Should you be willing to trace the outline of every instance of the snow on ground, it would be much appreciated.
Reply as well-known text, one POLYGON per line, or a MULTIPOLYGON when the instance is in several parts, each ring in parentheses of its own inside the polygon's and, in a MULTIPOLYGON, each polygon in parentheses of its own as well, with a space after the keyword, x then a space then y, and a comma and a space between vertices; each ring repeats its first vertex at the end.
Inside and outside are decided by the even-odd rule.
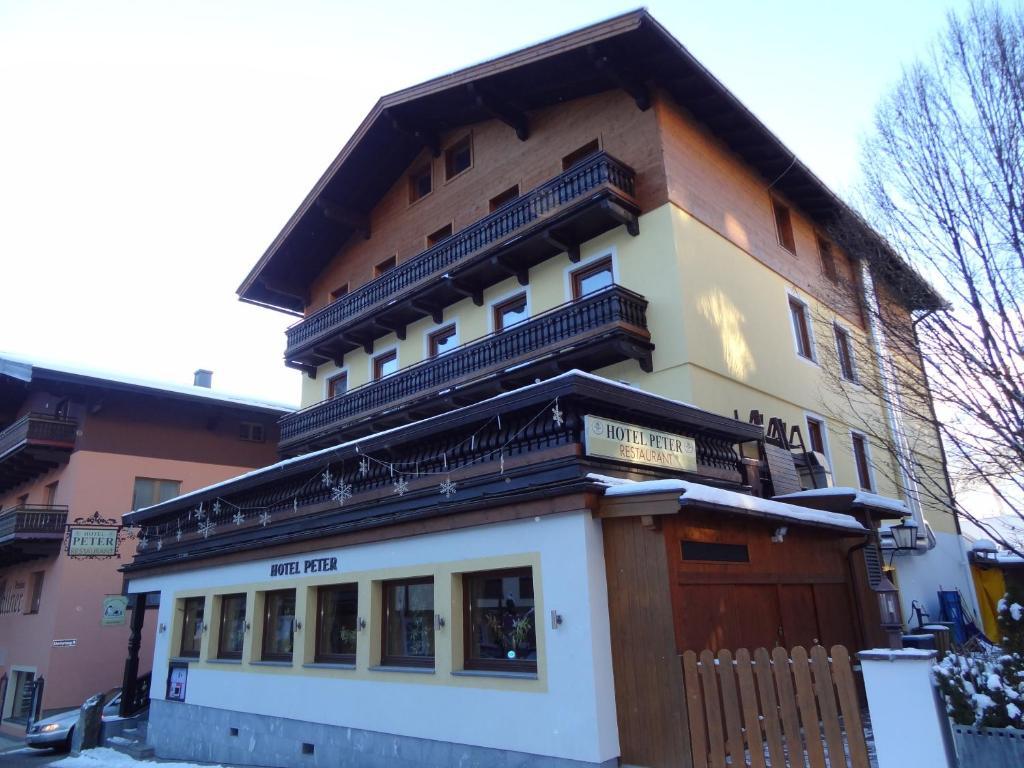
POLYGON ((135 768, 139 766, 160 766, 164 768, 226 768, 218 765, 177 762, 159 762, 137 760, 128 755, 109 748, 101 747, 84 751, 77 756, 68 757, 51 764, 55 768, 135 768))

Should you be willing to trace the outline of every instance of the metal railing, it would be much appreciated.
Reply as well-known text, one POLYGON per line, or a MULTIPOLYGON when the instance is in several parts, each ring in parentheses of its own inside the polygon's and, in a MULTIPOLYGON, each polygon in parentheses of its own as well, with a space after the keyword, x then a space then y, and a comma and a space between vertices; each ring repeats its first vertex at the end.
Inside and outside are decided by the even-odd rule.
POLYGON ((585 159, 545 184, 513 200, 447 239, 350 292, 286 330, 288 352, 330 332, 344 323, 389 300, 423 280, 441 275, 475 252, 505 239, 559 208, 582 199, 603 185, 611 185, 632 197, 635 186, 635 171, 608 154, 601 152, 585 159))
POLYGON ((316 433, 365 413, 374 412, 425 392, 438 391, 478 374, 527 362, 539 352, 559 343, 563 343, 605 330, 612 324, 622 324, 646 330, 646 298, 614 284, 598 292, 560 306, 504 330, 465 344, 442 355, 410 366, 382 379, 365 384, 340 395, 284 417, 280 421, 282 445, 311 433, 316 433))

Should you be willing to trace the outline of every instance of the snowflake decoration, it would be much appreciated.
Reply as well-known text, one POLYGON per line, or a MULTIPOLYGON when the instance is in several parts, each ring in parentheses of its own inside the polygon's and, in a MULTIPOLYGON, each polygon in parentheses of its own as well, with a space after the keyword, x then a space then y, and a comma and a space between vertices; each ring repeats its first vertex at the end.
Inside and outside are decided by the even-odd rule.
POLYGON ((504 455, 503 450, 500 454, 500 459, 499 464, 500 474, 504 475, 505 468, 504 455))
POLYGON ((329 467, 322 473, 321 478, 322 485, 325 487, 329 487, 333 485, 334 478, 330 471, 329 467))
POLYGON ((552 409, 552 416, 553 420, 558 427, 562 427, 564 423, 564 416, 562 411, 559 406, 557 397, 555 403, 552 409))
POLYGON ((245 516, 241 510, 239 509, 232 518, 232 520, 236 526, 241 526, 245 520, 245 516))
POLYGON ((368 460, 365 456, 360 459, 358 470, 359 469, 360 476, 365 477, 369 472, 369 464, 368 460))
POLYGON ((214 517, 219 517, 221 510, 221 503, 219 499, 213 503, 212 508, 212 512, 214 517))
POLYGON ((271 520, 271 515, 268 510, 264 510, 259 516, 259 521, 262 527, 266 527, 271 520))
POLYGON ((293 498, 293 513, 297 513, 299 505, 297 497, 293 498))
POLYGON ((213 533, 216 528, 216 524, 211 520, 207 520, 199 526, 199 531, 202 535, 205 540, 213 533))
POLYGON ((161 551, 162 549, 162 538, 158 537, 156 541, 156 547, 157 551, 161 551))
POLYGON ((204 519, 205 515, 203 504, 200 504, 195 511, 195 515, 197 519, 201 521, 204 519))
POLYGON ((148 539, 144 533, 143 535, 139 537, 138 542, 137 548, 139 551, 143 550, 147 547, 148 543, 148 539))
POLYGON ((408 493, 409 486, 408 481, 403 476, 399 476, 399 478, 393 482, 394 491, 399 497, 404 496, 407 491, 408 493))
POLYGON ((447 498, 451 498, 456 492, 456 483, 447 478, 439 485, 439 492, 447 498))
POLYGON ((332 500, 342 505, 353 495, 352 486, 353 485, 342 482, 333 487, 331 495, 332 500))
POLYGON ((183 534, 182 530, 179 525, 176 531, 175 538, 177 542, 180 542, 183 536, 183 534))

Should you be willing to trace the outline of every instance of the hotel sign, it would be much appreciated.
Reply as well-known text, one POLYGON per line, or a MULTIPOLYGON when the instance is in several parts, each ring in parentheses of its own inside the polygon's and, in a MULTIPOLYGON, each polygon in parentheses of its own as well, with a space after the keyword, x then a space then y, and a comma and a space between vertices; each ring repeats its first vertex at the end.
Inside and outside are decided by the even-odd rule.
POLYGON ((97 512, 90 516, 76 519, 67 525, 65 537, 67 555, 72 558, 109 558, 118 557, 118 546, 122 531, 122 527, 116 519, 105 519, 97 512))
POLYGON ((592 416, 586 415, 584 419, 585 434, 584 441, 586 455, 618 460, 635 464, 692 472, 697 471, 696 446, 693 438, 592 416))

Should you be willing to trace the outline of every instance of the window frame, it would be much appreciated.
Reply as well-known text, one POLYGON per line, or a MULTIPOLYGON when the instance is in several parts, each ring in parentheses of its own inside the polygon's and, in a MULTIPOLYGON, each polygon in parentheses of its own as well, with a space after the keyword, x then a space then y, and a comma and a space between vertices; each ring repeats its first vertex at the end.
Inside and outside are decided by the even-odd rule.
POLYGON ((854 384, 859 384, 858 369, 855 354, 852 343, 853 336, 850 330, 837 321, 833 325, 833 330, 840 376, 844 381, 854 384))
POLYGON ((45 570, 37 570, 30 573, 31 585, 29 596, 29 608, 24 612, 28 615, 40 613, 41 602, 43 589, 45 581, 45 570))
POLYGON ((349 293, 349 282, 344 282, 334 289, 330 291, 331 302, 336 301, 349 293))
POLYGON ((355 665, 358 651, 359 615, 359 582, 345 582, 316 585, 316 609, 315 634, 313 646, 314 654, 314 663, 323 664, 332 664, 355 665), (322 637, 321 631, 324 612, 324 597, 327 592, 344 589, 350 588, 355 593, 356 613, 356 630, 355 650, 350 654, 339 654, 322 651, 321 641, 322 637))
POLYGON ((584 160, 601 152, 602 148, 601 142, 599 136, 585 143, 563 156, 561 160, 563 174, 584 160))
POLYGON ((182 616, 178 641, 178 657, 182 658, 197 659, 201 657, 202 635, 205 630, 206 606, 206 596, 192 596, 181 598, 181 604, 182 616), (186 631, 188 625, 189 605, 198 604, 202 606, 202 613, 197 619, 195 625, 197 629, 194 639, 196 646, 195 651, 185 649, 186 631))
POLYGON ((372 279, 376 279, 397 268, 397 253, 384 259, 380 262, 374 265, 373 270, 374 274, 372 279))
POLYGON ((808 450, 814 450, 811 444, 811 431, 810 424, 813 422, 819 425, 822 442, 822 452, 829 464, 830 470, 832 465, 830 445, 827 420, 821 416, 815 413, 805 412, 804 415, 808 438, 808 450))
POLYGON ((248 619, 247 596, 246 592, 219 595, 218 639, 216 653, 217 659, 241 660, 244 649, 244 635, 246 631, 245 627, 248 619), (224 649, 226 616, 225 611, 225 602, 241 598, 243 610, 242 618, 243 630, 242 647, 237 652, 224 649))
POLYGON ((832 284, 839 284, 839 278, 838 269, 835 258, 835 251, 832 243, 820 234, 816 234, 816 239, 821 265, 822 273, 832 284))
POLYGON ((530 300, 528 291, 523 290, 519 290, 496 301, 491 304, 491 319, 492 333, 499 333, 513 327, 530 319, 530 300), (513 304, 517 304, 521 299, 526 315, 523 319, 506 327, 500 319, 504 311, 513 304))
POLYGON ((434 191, 433 170, 433 162, 430 159, 410 172, 407 178, 408 188, 408 204, 413 205, 426 198, 434 191), (419 189, 416 182, 424 176, 429 176, 430 182, 430 189, 423 194, 419 194, 419 189))
POLYGON ((876 487, 871 454, 871 447, 870 442, 865 434, 856 430, 851 430, 851 451, 853 456, 855 469, 857 475, 858 487, 862 490, 874 493, 876 487), (863 447, 863 456, 858 451, 858 443, 863 447), (867 485, 864 484, 866 474, 867 485))
POLYGON ((433 575, 426 575, 382 581, 381 586, 381 599, 380 634, 381 666, 390 667, 409 667, 423 669, 435 669, 437 661, 437 633, 434 625, 437 607, 436 598, 436 583, 433 575), (433 655, 429 657, 409 656, 393 656, 388 654, 388 628, 391 615, 391 603, 388 592, 389 588, 399 585, 405 587, 428 583, 432 586, 432 604, 430 630, 433 636, 433 655))
POLYGON ((132 499, 132 511, 157 504, 162 503, 159 498, 159 483, 177 483, 177 492, 163 501, 167 501, 181 495, 181 489, 182 481, 168 478, 157 478, 145 476, 135 476, 133 480, 132 499), (147 503, 135 505, 137 483, 141 480, 152 482, 153 493, 151 495, 151 500, 147 503))
POLYGON ((472 132, 469 132, 447 146, 444 151, 444 162, 445 184, 470 171, 474 167, 475 157, 472 132), (462 146, 460 145, 465 145, 468 149, 469 160, 467 165, 459 171, 452 172, 452 160, 456 151, 462 146))
POLYGON ((266 441, 266 429, 265 425, 259 422, 249 421, 239 421, 239 439, 248 442, 262 443, 266 441), (253 437, 258 431, 259 437, 253 437))
POLYGON ((370 367, 371 381, 380 381, 399 372, 400 366, 397 347, 393 347, 383 350, 370 358, 370 367), (379 371, 382 366, 394 359, 396 367, 394 372, 384 375, 379 375, 379 371))
POLYGON ((348 389, 348 369, 340 369, 336 372, 325 379, 324 396, 324 400, 330 400, 347 393, 348 389), (343 379, 345 383, 345 391, 332 393, 332 388, 335 382, 343 379))
POLYGON ((264 661, 293 663, 296 649, 295 631, 296 622, 300 620, 298 614, 298 596, 297 589, 293 587, 262 591, 263 605, 262 615, 263 623, 261 635, 260 660, 264 661), (282 595, 286 593, 291 593, 294 601, 292 632, 291 637, 291 649, 290 653, 271 652, 267 650, 268 632, 270 628, 269 616, 271 597, 277 595, 282 595))
POLYGON ((451 238, 454 234, 454 221, 449 221, 448 223, 440 227, 433 232, 426 235, 424 241, 426 250, 432 248, 442 243, 451 238), (447 234, 441 235, 447 230, 447 234))
POLYGON ((489 199, 488 203, 489 213, 492 213, 517 199, 521 197, 520 190, 520 185, 516 183, 489 199))
POLYGON ((794 342, 794 347, 797 357, 814 364, 818 362, 812 319, 808 303, 797 295, 787 292, 787 309, 789 323, 794 342), (799 308, 802 321, 801 328, 797 328, 794 309, 799 308), (804 341, 808 347, 808 355, 801 352, 804 341))
MULTIPOLYGON (((538 670, 538 659, 517 659, 513 660, 503 659, 483 659, 471 657, 472 607, 471 602, 472 598, 468 580, 477 577, 499 577, 519 575, 529 575, 535 596, 537 586, 534 576, 534 568, 530 565, 461 573, 462 584, 463 666, 464 670, 532 674, 536 674, 538 670)), ((533 615, 535 652, 539 657, 539 643, 537 638, 540 628, 538 624, 538 614, 536 610, 536 597, 534 597, 534 611, 533 615)))
POLYGON ((427 359, 434 359, 448 354, 458 347, 460 343, 457 322, 452 322, 439 327, 433 331, 428 333, 426 338, 427 346, 427 359), (449 338, 454 338, 455 342, 455 348, 442 352, 437 349, 437 341, 443 334, 447 334, 445 341, 449 338))
POLYGON ((774 196, 770 197, 774 224, 778 245, 792 255, 796 255, 795 233, 793 225, 791 208, 774 196))
POLYGON ((570 298, 575 301, 616 284, 616 273, 615 264, 612 254, 609 253, 589 260, 585 263, 577 266, 569 272, 570 292, 570 298), (611 285, 583 294, 581 284, 584 279, 605 271, 611 275, 611 285))

